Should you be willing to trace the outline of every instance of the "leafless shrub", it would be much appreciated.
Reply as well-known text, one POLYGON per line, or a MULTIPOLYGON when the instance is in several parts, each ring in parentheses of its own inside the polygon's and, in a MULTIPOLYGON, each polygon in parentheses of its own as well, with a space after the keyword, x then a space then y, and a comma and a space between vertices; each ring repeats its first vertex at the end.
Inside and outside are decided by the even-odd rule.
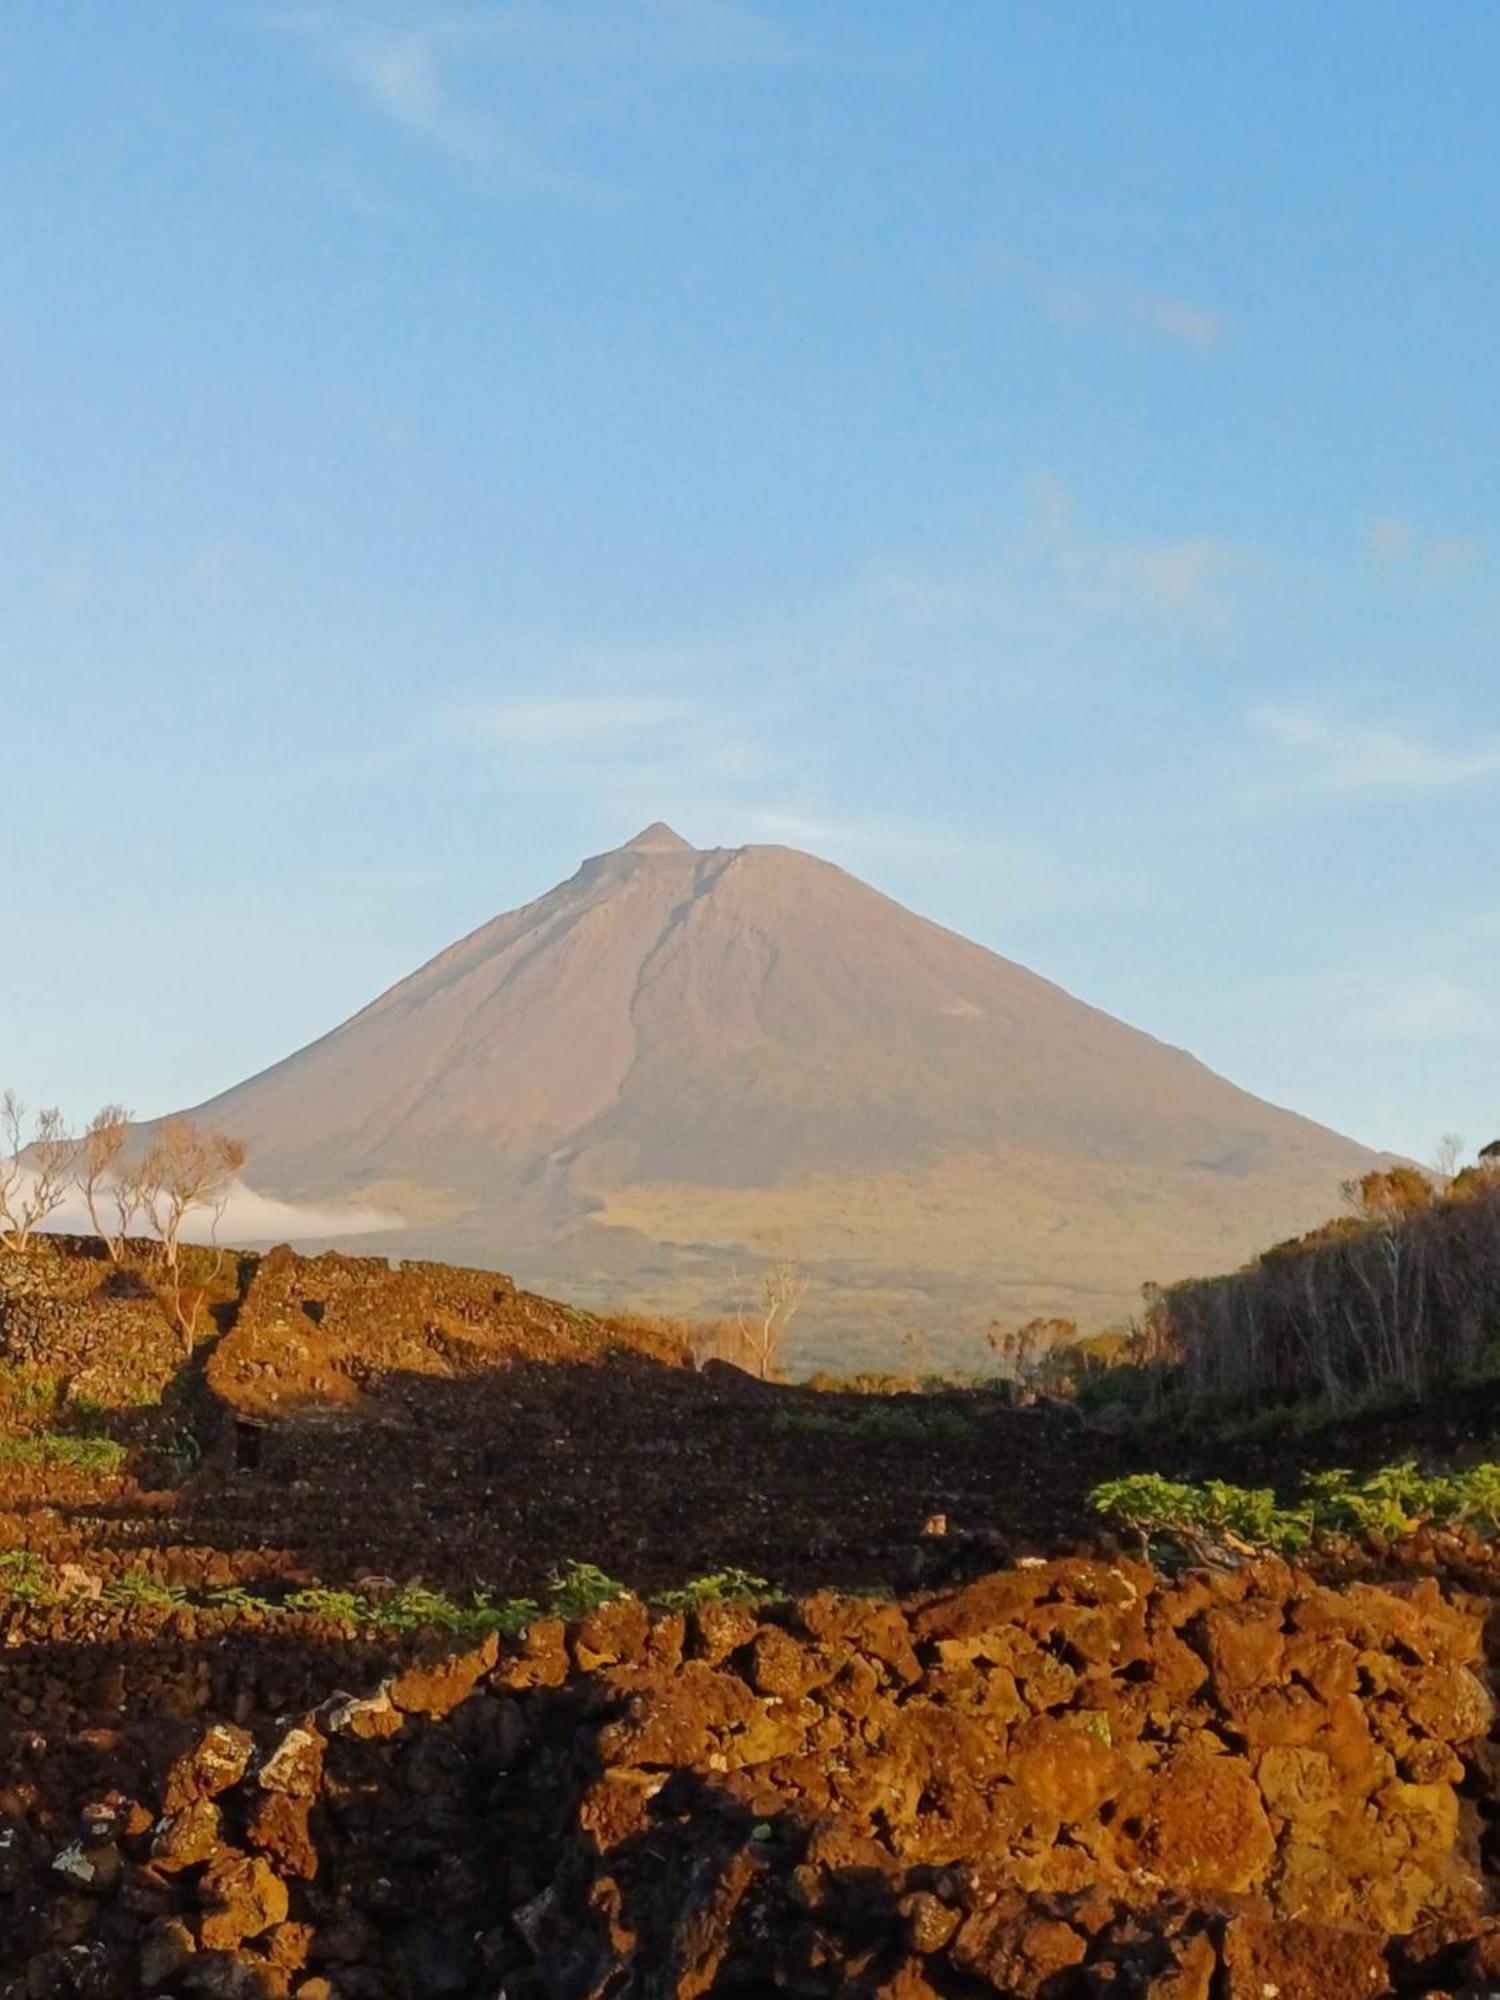
POLYGON ((987 1343, 1005 1367, 1007 1372, 1023 1391, 1034 1392, 1051 1357, 1078 1340, 1078 1328, 1073 1321, 1053 1316, 1035 1317, 1016 1329, 1006 1329, 997 1321, 987 1331, 987 1343))
MULTIPOLYGON (((797 1262, 784 1254, 772 1259, 750 1280, 750 1295, 736 1307, 733 1318, 739 1336, 740 1364, 764 1381, 777 1377, 787 1334, 808 1289, 809 1279, 797 1262)), ((736 1275, 736 1289, 741 1282, 736 1275)))
POLYGON ((121 1182, 121 1157, 128 1139, 131 1115, 121 1104, 109 1104, 96 1113, 80 1139, 75 1164, 75 1183, 83 1198, 95 1234, 102 1240, 113 1263, 121 1263, 128 1226, 135 1213, 134 1205, 122 1206, 120 1198, 121 1182), (101 1220, 101 1208, 107 1197, 113 1202, 119 1226, 113 1231, 101 1220))
POLYGON ((134 1200, 155 1234, 167 1279, 173 1316, 190 1354, 198 1332, 203 1303, 202 1292, 184 1286, 180 1255, 182 1230, 190 1214, 203 1208, 212 1212, 215 1225, 224 1208, 233 1179, 244 1163, 246 1149, 241 1141, 223 1134, 200 1132, 190 1119, 179 1117, 165 1121, 140 1161, 127 1173, 128 1197, 134 1200))
POLYGON ((1461 1135, 1446 1131, 1437 1141, 1429 1170, 1438 1194, 1446 1195, 1458 1175, 1465 1150, 1465 1143, 1461 1135))
POLYGON ((66 1199, 79 1142, 69 1131, 57 1107, 40 1110, 28 1126, 27 1108, 10 1088, 0 1095, 0 1245, 14 1253, 24 1253, 34 1232, 66 1199))

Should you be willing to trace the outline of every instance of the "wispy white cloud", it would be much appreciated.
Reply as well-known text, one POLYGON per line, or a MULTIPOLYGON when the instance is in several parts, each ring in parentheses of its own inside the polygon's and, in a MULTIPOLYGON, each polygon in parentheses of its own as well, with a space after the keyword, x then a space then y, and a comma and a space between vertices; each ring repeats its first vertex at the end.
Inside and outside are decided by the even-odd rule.
POLYGON ((1047 475, 1035 484, 1035 515, 1038 532, 1061 577, 1097 601, 1220 624, 1230 609, 1229 588, 1235 580, 1268 567, 1268 557, 1250 545, 1200 531, 1176 536, 1144 536, 1089 527, 1081 521, 1071 492, 1059 481, 1047 475))
POLYGON ((1483 548, 1477 536, 1428 532, 1403 516, 1384 514, 1371 518, 1365 529, 1366 548, 1383 567, 1416 567, 1427 579, 1443 581, 1460 575, 1477 564, 1483 548))
POLYGON ((732 813, 728 837, 735 841, 768 842, 796 847, 885 882, 930 884, 934 876, 981 885, 987 922, 1010 925, 1062 910, 1145 908, 1154 898, 1157 886, 1142 872, 1092 854, 1085 864, 1068 858, 1041 841, 991 830, 970 833, 893 814, 846 813, 790 803, 769 803, 732 813))
POLYGON ((460 721, 472 739, 504 746, 532 749, 621 749, 675 732, 695 719, 695 705, 682 699, 647 695, 580 694, 482 702, 460 712, 460 721))
POLYGON ((753 807, 737 816, 741 830, 748 838, 807 849, 828 856, 857 856, 913 862, 936 862, 1000 858, 1007 845, 992 838, 954 833, 893 818, 864 815, 844 815, 777 804, 753 807))
POLYGON ((1459 746, 1436 744, 1411 731, 1391 726, 1332 723, 1313 707, 1269 705, 1255 710, 1251 718, 1253 729, 1280 754, 1280 767, 1261 792, 1262 796, 1344 797, 1447 792, 1500 778, 1500 740, 1459 746))
POLYGON ((1397 516, 1383 515, 1371 519, 1366 526, 1366 541, 1370 551, 1383 561, 1396 561, 1411 548, 1416 533, 1409 521, 1397 516))
POLYGON ((492 760, 497 781, 516 786, 570 791, 585 800, 595 816, 613 822, 639 813, 646 819, 721 815, 739 802, 763 794, 766 785, 795 766, 796 750, 779 744, 767 713, 674 691, 662 692, 664 662, 678 658, 670 651, 654 660, 648 650, 622 649, 618 657, 590 650, 591 675, 572 691, 516 694, 467 701, 448 711, 444 724, 447 735, 492 760))
POLYGON ((1070 329, 1092 328, 1139 333, 1204 355, 1223 344, 1229 328, 1224 314, 1209 305, 1182 297, 1129 288, 1114 289, 1066 280, 1006 250, 994 255, 993 264, 1026 292, 1054 324, 1070 329))
POLYGON ((581 132, 627 117, 639 98, 684 73, 764 68, 791 61, 800 51, 776 22, 738 0, 509 0, 509 4, 452 7, 311 5, 262 11, 255 17, 262 27, 300 39, 326 72, 355 90, 370 110, 411 136, 474 167, 489 169, 528 194, 588 200, 618 193, 606 179, 581 167, 575 154, 581 132))

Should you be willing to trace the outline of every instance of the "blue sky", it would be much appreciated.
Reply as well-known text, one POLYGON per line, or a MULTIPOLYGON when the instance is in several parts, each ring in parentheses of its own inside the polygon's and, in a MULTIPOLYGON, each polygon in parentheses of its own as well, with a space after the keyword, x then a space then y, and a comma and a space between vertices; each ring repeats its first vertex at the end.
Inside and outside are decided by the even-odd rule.
POLYGON ((1500 1132, 1500 989, 1497 370, 1500 15, 1484 0, 1444 6, 875 0, 571 0, 419 7, 77 0, 0 19, 0 376, 5 388, 0 480, 0 832, 10 864, 0 983, 0 1079, 81 1115, 109 1095, 151 1114, 222 1088, 330 1026, 440 946, 661 816, 702 845, 777 838, 810 848, 1271 1096, 1371 1141, 1422 1153, 1449 1127, 1478 1144, 1500 1132))

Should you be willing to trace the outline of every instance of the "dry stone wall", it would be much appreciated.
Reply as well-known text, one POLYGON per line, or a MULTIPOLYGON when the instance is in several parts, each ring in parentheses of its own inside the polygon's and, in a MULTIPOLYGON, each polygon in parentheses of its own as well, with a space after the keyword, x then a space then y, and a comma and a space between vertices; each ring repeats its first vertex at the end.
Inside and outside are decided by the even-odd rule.
MULTIPOLYGON (((1482 1886, 1492 1748, 1479 1606, 1447 1603, 1435 1588, 1334 1590, 1276 1564, 1168 1581, 1133 1562, 1069 1561, 1019 1567, 906 1603, 823 1594, 765 1611, 723 1602, 658 1616, 625 1598, 571 1625, 540 1620, 522 1641, 408 1656, 383 1674, 347 1655, 320 1700, 245 1679, 234 1711, 214 1710, 224 1682, 164 1676, 160 1737, 109 1771, 110 1743, 85 1725, 71 1795, 55 1753, 42 1786, 20 1744, 0 1796, 0 1992, 9 2000, 147 1994, 245 2000, 640 2000, 669 1994, 1139 1996, 1157 2000, 1346 2000, 1363 1995, 1470 1992, 1500 1954, 1482 1886)), ((33 1728, 79 1734, 80 1719, 43 1702, 33 1728)))

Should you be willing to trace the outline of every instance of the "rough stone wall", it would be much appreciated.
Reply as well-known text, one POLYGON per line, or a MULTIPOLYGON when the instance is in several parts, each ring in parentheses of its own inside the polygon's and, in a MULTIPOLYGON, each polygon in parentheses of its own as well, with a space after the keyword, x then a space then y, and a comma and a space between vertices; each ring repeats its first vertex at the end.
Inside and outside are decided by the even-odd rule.
MULTIPOLYGON (((208 1385, 226 1404, 245 1415, 273 1417, 311 1408, 335 1411, 404 1376, 450 1376, 477 1372, 515 1359, 588 1360, 623 1342, 609 1321, 520 1291, 502 1274, 412 1261, 393 1267, 383 1259, 346 1257, 336 1252, 305 1259, 282 1247, 257 1260, 233 1328, 208 1362, 208 1385)), ((674 1366, 685 1363, 686 1353, 669 1338, 656 1342, 635 1329, 628 1344, 674 1366)))
POLYGON ((1498 1951, 1478 1875, 1491 1700, 1479 1672, 1479 1617, 1424 1586, 1403 1598, 1362 1585, 1336 1592, 1275 1564, 1168 1583, 1140 1565, 1076 1560, 998 1572, 962 1590, 905 1603, 818 1595, 766 1615, 722 1603, 656 1618, 628 1599, 573 1624, 537 1623, 523 1644, 412 1658, 373 1689, 271 1717, 250 1697, 232 1714, 201 1713, 198 1740, 106 1784, 98 1744, 69 1804, 27 1788, 23 1758, 0 1795, 0 1995, 210 1995, 225 2000, 630 2000, 699 1994, 1121 1996, 1158 2000, 1326 2000, 1467 1990, 1498 1951))
POLYGON ((104 1403, 124 1402, 159 1391, 182 1363, 182 1343, 150 1287, 112 1265, 92 1239, 39 1238, 24 1256, 0 1255, 0 1361, 67 1380, 73 1393, 104 1403))

